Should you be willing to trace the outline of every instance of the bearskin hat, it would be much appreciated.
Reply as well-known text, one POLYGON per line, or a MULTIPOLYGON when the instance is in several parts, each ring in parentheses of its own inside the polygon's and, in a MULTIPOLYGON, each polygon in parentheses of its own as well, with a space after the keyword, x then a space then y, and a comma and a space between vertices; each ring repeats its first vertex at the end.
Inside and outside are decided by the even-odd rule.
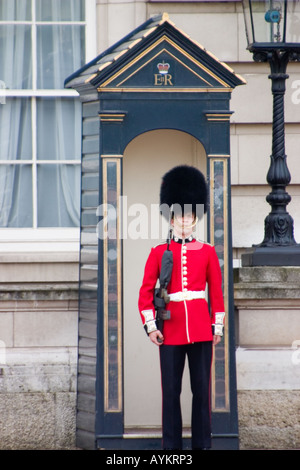
POLYGON ((169 211, 166 210, 168 205, 170 211, 172 204, 175 209, 183 211, 184 213, 184 210, 191 211, 195 214, 199 214, 200 205, 202 209, 202 214, 207 211, 208 193, 206 180, 203 174, 195 167, 187 165, 180 165, 171 169, 163 176, 160 191, 160 204, 161 212, 167 219, 169 216, 169 211))

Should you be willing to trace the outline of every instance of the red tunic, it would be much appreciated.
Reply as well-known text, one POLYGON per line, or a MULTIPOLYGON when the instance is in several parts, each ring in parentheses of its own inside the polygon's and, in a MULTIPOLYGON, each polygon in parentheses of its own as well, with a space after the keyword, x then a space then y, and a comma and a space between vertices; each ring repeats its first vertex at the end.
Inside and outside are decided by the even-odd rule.
MULTIPOLYGON (((168 288, 168 293, 172 293, 192 291, 205 291, 207 284, 209 294, 210 308, 211 312, 209 312, 207 301, 203 299, 182 300, 177 302, 171 301, 167 304, 167 308, 171 313, 171 318, 164 321, 163 332, 164 344, 171 345, 187 344, 194 342, 212 340, 212 325, 215 321, 215 314, 224 312, 224 304, 222 288, 222 277, 219 262, 215 249, 212 245, 195 240, 187 243, 179 243, 172 240, 169 246, 173 253, 173 267, 172 276, 168 288)), ((145 316, 143 312, 150 311, 155 319, 155 310, 153 300, 154 291, 160 271, 162 256, 167 247, 165 243, 152 248, 146 263, 143 281, 140 289, 138 305, 143 324, 145 324, 145 316)))

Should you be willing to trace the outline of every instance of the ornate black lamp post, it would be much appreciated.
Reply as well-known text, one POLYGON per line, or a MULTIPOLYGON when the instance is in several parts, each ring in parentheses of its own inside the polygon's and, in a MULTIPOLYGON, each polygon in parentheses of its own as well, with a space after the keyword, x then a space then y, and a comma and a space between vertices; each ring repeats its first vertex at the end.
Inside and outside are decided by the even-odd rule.
POLYGON ((248 50, 253 53, 253 59, 257 62, 269 62, 271 71, 269 77, 272 82, 273 105, 272 152, 270 166, 267 176, 267 181, 272 189, 270 193, 266 198, 272 209, 265 220, 265 231, 262 243, 253 247, 253 251, 242 256, 242 266, 277 265, 300 265, 300 246, 294 239, 294 223, 286 208, 292 198, 286 191, 286 186, 290 183, 291 177, 286 163, 285 146, 284 111, 284 101, 287 65, 289 61, 300 61, 300 38, 300 0, 242 0, 244 13, 246 32, 248 44, 248 50))

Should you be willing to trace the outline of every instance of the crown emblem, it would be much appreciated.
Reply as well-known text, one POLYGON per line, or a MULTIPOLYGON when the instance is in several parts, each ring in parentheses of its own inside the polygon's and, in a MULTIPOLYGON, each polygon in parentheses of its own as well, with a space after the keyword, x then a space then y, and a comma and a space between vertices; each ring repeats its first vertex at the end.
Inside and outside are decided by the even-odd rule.
POLYGON ((170 66, 170 64, 169 63, 161 62, 163 63, 158 63, 157 66, 158 70, 160 74, 167 74, 169 70, 170 66))

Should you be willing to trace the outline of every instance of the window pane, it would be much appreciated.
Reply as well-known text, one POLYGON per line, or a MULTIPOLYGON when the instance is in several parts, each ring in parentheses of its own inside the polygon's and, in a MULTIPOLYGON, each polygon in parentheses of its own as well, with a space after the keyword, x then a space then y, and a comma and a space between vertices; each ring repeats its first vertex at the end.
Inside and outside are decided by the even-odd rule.
POLYGON ((41 99, 37 100, 37 158, 40 160, 57 160, 76 159, 80 160, 81 156, 81 105, 79 99, 41 99))
POLYGON ((0 227, 32 227, 33 222, 32 211, 32 170, 31 165, 2 165, 0 171, 0 227))
POLYGON ((38 170, 38 227, 79 227, 80 188, 80 165, 76 166, 70 165, 39 165, 38 170))
POLYGON ((79 69, 85 62, 85 26, 59 25, 45 25, 37 27, 37 87, 41 89, 64 88, 64 80, 75 71, 79 69))
POLYGON ((31 27, 27 25, 2 25, 0 27, 0 80, 5 83, 5 88, 12 89, 22 89, 32 88, 32 78, 31 37, 31 27))
POLYGON ((31 102, 29 99, 5 98, 5 104, 0 104, 0 160, 9 160, 32 159, 32 145, 31 122, 31 102))
POLYGON ((31 0, 0 0, 0 20, 22 21, 31 19, 31 0))
POLYGON ((38 21, 84 21, 84 0, 51 0, 53 1, 45 0, 36 0, 36 17, 38 21))

